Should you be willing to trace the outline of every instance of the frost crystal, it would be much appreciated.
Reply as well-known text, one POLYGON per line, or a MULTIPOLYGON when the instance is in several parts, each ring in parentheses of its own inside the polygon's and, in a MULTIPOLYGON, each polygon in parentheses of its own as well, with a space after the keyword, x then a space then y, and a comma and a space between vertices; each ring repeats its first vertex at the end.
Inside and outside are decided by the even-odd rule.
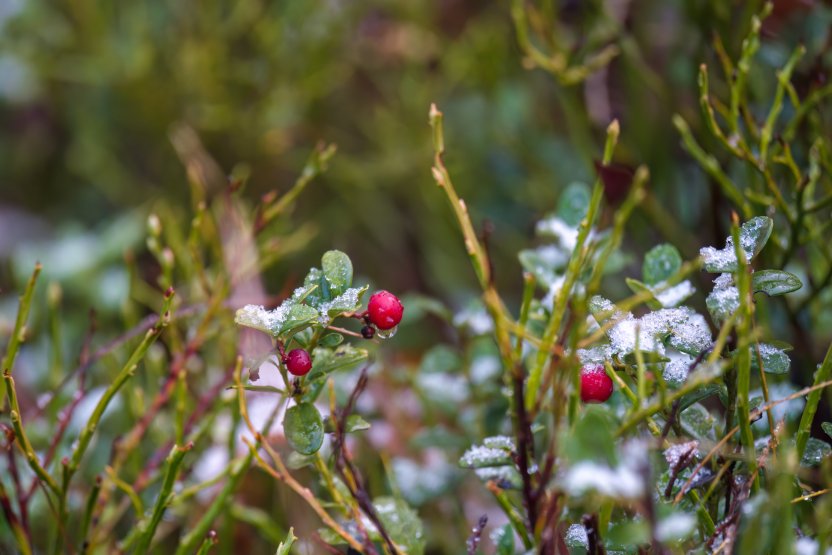
POLYGON ((478 446, 471 446, 463 455, 459 461, 460 466, 471 468, 475 468, 496 465, 503 465, 507 463, 509 455, 504 449, 494 447, 478 446))
MULTIPOLYGON (((663 309, 648 314, 637 320, 632 314, 615 310, 613 317, 619 320, 608 332, 611 352, 623 355, 635 352, 637 342, 639 351, 654 352, 660 355, 665 355, 664 339, 669 338, 670 346, 685 351, 701 351, 711 345, 711 334, 704 319, 688 307, 663 309)), ((608 313, 613 304, 606 300, 606 303, 597 303, 596 306, 608 313)))
POLYGON ((581 547, 588 550, 589 545, 587 532, 585 527, 580 524, 573 524, 568 529, 565 536, 565 541, 568 547, 581 547))
POLYGON ((262 305, 247 305, 237 311, 235 320, 238 324, 259 329, 266 332, 275 333, 278 331, 285 320, 289 307, 285 301, 281 306, 271 311, 267 310, 262 305))
POLYGON ((714 280, 714 289, 708 296, 706 300, 706 305, 714 320, 720 323, 726 320, 735 312, 739 309, 740 302, 738 289, 733 284, 732 274, 723 273, 714 280))
POLYGON ((513 451, 515 448, 514 440, 507 436, 494 436, 483 439, 484 446, 490 448, 502 449, 508 451, 513 451))
POLYGON ((601 364, 610 359, 612 355, 611 349, 609 345, 604 344, 591 347, 587 349, 577 349, 577 355, 582 365, 591 364, 601 364))
POLYGON ((671 352, 667 354, 671 360, 667 364, 663 372, 663 378, 669 385, 678 386, 684 384, 687 379, 688 373, 688 369, 695 359, 687 354, 681 353, 671 352))
POLYGON ((536 230, 539 235, 547 235, 555 237, 563 247, 571 252, 575 247, 577 243, 578 229, 569 225, 557 216, 554 216, 541 220, 537 223, 536 230))
POLYGON ((663 542, 684 540, 692 533, 696 525, 696 520, 692 515, 685 513, 675 513, 659 521, 656 526, 656 536, 658 540, 663 542))
MULTIPOLYGON (((322 303, 316 307, 320 311, 319 322, 322 324, 328 324, 330 319, 329 314, 329 310, 337 310, 341 312, 352 310, 359 305, 359 295, 362 289, 356 288, 350 288, 334 299, 327 302, 322 303)), ((298 290, 295 290, 296 295, 298 290)))

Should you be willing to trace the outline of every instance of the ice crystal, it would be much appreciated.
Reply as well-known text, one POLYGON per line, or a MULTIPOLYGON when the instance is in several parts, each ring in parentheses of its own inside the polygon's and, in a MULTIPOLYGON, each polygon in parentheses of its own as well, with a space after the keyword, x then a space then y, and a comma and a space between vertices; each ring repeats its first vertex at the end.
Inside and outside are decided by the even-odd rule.
POLYGON ((692 515, 685 513, 674 513, 662 519, 657 523, 655 533, 658 540, 664 542, 672 542, 686 539, 694 530, 696 525, 696 520, 692 515))
POLYGON ((695 293, 695 289, 688 279, 674 286, 668 287, 666 282, 661 282, 649 288, 654 296, 664 308, 672 308, 677 306, 695 293))

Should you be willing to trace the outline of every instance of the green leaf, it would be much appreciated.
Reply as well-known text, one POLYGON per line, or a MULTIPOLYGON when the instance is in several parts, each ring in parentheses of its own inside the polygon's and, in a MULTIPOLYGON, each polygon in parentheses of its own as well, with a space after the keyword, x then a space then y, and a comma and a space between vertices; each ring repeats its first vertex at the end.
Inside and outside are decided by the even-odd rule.
POLYGON ((290 469, 295 470, 307 467, 313 465, 315 461, 315 455, 304 455, 292 450, 286 458, 286 466, 290 469))
POLYGON ((632 520, 620 521, 612 524, 604 540, 608 550, 623 550, 628 553, 633 546, 649 543, 650 539, 650 530, 648 522, 643 519, 639 520, 632 520))
POLYGON ((278 547, 275 555, 289 555, 291 552, 291 547, 295 540, 298 539, 293 533, 293 528, 290 529, 284 541, 280 543, 278 547))
MULTIPOLYGON (((357 431, 361 431, 369 429, 372 426, 358 414, 352 414, 347 417, 345 424, 345 433, 349 433, 357 431)), ((325 433, 335 433, 336 430, 331 418, 325 418, 325 433)))
POLYGON ((325 313, 328 317, 333 317, 344 312, 356 312, 361 306, 361 298, 368 289, 369 285, 362 288, 350 288, 341 293, 327 302, 322 303, 317 307, 321 313, 325 313))
POLYGON ((697 389, 681 397, 679 411, 683 411, 687 408, 712 395, 719 395, 724 394, 727 399, 727 390, 724 385, 716 384, 708 384, 697 389))
POLYGON ((296 332, 304 328, 309 326, 317 320, 319 316, 318 311, 310 306, 303 304, 296 304, 288 310, 285 319, 280 327, 278 334, 282 335, 293 331, 296 332))
POLYGON ((760 252, 767 242, 771 234, 773 227, 773 219, 763 216, 759 216, 753 218, 742 224, 740 231, 740 242, 743 249, 750 254, 749 260, 754 258, 760 252))
POLYGON ((827 457, 832 451, 832 446, 828 443, 819 439, 810 437, 807 442, 800 464, 806 467, 812 467, 819 466, 823 458, 827 457))
POLYGON ((323 347, 335 347, 342 343, 344 339, 343 335, 339 333, 333 332, 334 333, 329 333, 323 336, 319 342, 319 345, 323 347))
POLYGON ((591 196, 591 191, 589 186, 580 182, 572 182, 564 189, 559 198, 556 211, 557 216, 567 224, 573 227, 577 228, 587 213, 590 204, 591 196))
POLYGON ((763 365, 763 369, 766 373, 777 374, 783 374, 788 373, 790 366, 790 360, 788 355, 781 349, 774 345, 766 343, 760 343, 758 347, 751 346, 751 369, 758 372, 760 367, 757 353, 758 349, 763 365))
POLYGON ((464 468, 480 468, 500 466, 513 465, 512 453, 513 445, 490 442, 484 442, 484 445, 474 445, 465 452, 459 460, 459 465, 464 468))
POLYGON ((419 373, 451 373, 459 369, 462 363, 460 356, 455 350, 445 345, 440 344, 430 349, 423 357, 419 367, 419 373))
POLYGON ((821 425, 822 430, 831 438, 832 438, 832 422, 823 422, 821 425))
POLYGON ((313 454, 319 450, 324 438, 324 428, 321 416, 314 404, 303 402, 287 409, 284 419, 284 431, 289 445, 299 453, 307 455, 313 454))
POLYGON ((496 551, 496 555, 515 555, 514 532, 511 524, 506 524, 502 527, 493 533, 492 538, 494 540, 496 551))
POLYGON ((639 294, 645 292, 651 293, 646 303, 651 309, 656 310, 662 308, 661 303, 656 298, 649 286, 639 280, 632 278, 625 278, 625 282, 634 294, 639 294))
POLYGON ((353 277, 353 267, 350 258, 343 252, 336 250, 332 250, 325 253, 322 258, 322 272, 330 288, 330 292, 333 297, 340 295, 351 286, 353 277))
POLYGON ((395 544, 401 547, 405 555, 423 555, 425 547, 425 541, 422 524, 416 512, 405 501, 388 497, 380 497, 375 500, 373 504, 380 521, 395 544))
POLYGON ((695 403, 684 410, 680 412, 679 420, 682 428, 686 433, 700 440, 706 440, 715 441, 716 435, 714 428, 716 422, 714 418, 705 407, 698 403, 695 403))
POLYGON ((612 413, 597 405, 588 405, 571 431, 564 431, 560 439, 564 454, 571 464, 583 460, 589 460, 599 462, 605 462, 611 465, 616 464, 614 431, 618 425, 612 413))
POLYGON ((320 347, 314 349, 313 356, 313 367, 307 378, 307 383, 320 380, 334 371, 349 369, 364 361, 368 358, 368 351, 365 349, 357 348, 349 344, 342 344, 334 350, 320 347))
POLYGON ((682 265, 682 258, 678 250, 672 245, 664 243, 657 246, 650 250, 645 256, 642 268, 642 279, 648 285, 654 285, 667 280, 679 271, 682 265))
POLYGON ((797 290, 802 287, 802 283, 798 277, 788 272, 780 270, 763 270, 752 273, 752 286, 754 293, 762 292, 769 296, 774 296, 786 294, 797 290))

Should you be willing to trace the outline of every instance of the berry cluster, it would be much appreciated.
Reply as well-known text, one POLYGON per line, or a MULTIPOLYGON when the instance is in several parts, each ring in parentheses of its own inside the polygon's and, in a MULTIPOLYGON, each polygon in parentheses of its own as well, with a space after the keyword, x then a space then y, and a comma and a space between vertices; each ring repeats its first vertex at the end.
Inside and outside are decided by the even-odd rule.
MULTIPOLYGON (((366 324, 361 331, 363 338, 370 339, 375 335, 375 329, 388 330, 395 328, 401 321, 403 314, 404 308, 398 297, 385 290, 374 293, 370 298, 367 311, 361 316, 366 324)), ((283 361, 289 373, 298 377, 306 375, 312 369, 312 357, 305 349, 298 348, 291 351, 283 357, 283 361)))

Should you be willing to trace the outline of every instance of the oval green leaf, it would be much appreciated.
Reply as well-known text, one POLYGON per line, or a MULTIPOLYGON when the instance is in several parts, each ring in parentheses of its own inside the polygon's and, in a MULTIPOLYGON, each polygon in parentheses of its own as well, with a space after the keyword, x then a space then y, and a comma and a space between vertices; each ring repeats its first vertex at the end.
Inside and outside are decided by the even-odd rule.
POLYGON ((314 454, 320 449, 324 438, 324 425, 320 414, 314 404, 303 402, 288 409, 284 418, 284 432, 290 446, 299 453, 306 455, 314 454))
POLYGON ((568 185, 560 195, 556 211, 557 216, 567 224, 573 227, 578 227, 582 220, 587 214, 591 198, 591 191, 589 186, 580 182, 573 182, 568 185))
POLYGON ((752 286, 754 293, 762 292, 769 296, 774 296, 786 294, 797 290, 802 287, 802 281, 796 276, 788 272, 780 270, 763 270, 752 273, 752 286))
POLYGON ((645 256, 642 268, 642 279, 648 285, 655 285, 668 279, 679 271, 682 265, 682 258, 678 250, 672 245, 666 243, 658 245, 649 251, 645 256))
POLYGON ((330 287, 330 294, 335 298, 351 286, 353 277, 353 267, 350 258, 343 252, 336 250, 332 250, 325 253, 322 258, 322 268, 323 274, 330 287))

